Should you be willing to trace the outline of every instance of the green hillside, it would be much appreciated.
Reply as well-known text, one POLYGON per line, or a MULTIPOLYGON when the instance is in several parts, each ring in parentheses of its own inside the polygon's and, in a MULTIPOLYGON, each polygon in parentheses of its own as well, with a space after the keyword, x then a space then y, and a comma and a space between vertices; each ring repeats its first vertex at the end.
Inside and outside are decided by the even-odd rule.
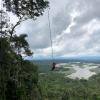
MULTIPOLYGON (((65 71, 64 70, 63 68, 59 68, 55 71, 50 71, 50 69, 51 65, 39 65, 39 83, 41 87, 43 98, 44 96, 44 100, 100 100, 100 74, 93 76, 87 80, 83 79, 79 80, 80 79, 73 80, 63 76, 66 74, 62 73, 59 73, 60 69, 61 70, 65 71)), ((67 70, 70 71, 67 68, 66 73, 67 71, 67 70)))

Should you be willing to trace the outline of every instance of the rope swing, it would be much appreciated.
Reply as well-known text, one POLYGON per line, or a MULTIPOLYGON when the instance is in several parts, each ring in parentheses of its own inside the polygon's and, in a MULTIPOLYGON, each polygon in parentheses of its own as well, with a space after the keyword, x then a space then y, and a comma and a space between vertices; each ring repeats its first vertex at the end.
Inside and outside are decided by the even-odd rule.
POLYGON ((51 48, 51 52, 52 64, 52 69, 51 69, 53 72, 54 68, 55 70, 56 64, 54 61, 54 57, 53 46, 52 33, 50 20, 50 11, 49 13, 50 8, 48 8, 48 20, 49 28, 50 40, 51 48))

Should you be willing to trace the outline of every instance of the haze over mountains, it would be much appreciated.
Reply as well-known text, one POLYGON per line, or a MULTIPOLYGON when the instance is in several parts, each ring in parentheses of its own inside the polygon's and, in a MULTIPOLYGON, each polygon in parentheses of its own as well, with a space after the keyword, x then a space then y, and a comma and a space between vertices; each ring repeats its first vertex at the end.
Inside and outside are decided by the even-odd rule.
POLYGON ((62 57, 56 57, 53 59, 49 57, 41 58, 43 57, 39 58, 35 58, 31 59, 32 62, 41 63, 48 63, 53 62, 60 63, 64 63, 75 62, 79 62, 84 63, 82 62, 87 63, 100 63, 100 55, 86 55, 82 56, 76 56, 62 57))

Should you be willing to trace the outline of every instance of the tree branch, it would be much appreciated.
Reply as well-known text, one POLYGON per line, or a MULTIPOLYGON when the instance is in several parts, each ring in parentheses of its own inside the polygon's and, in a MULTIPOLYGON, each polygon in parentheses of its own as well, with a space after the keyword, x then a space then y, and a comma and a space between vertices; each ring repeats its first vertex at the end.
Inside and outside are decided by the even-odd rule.
POLYGON ((10 30, 11 39, 12 37, 12 36, 16 27, 19 25, 20 25, 21 22, 25 21, 25 18, 23 21, 23 17, 20 17, 19 21, 13 26, 11 32, 10 30))

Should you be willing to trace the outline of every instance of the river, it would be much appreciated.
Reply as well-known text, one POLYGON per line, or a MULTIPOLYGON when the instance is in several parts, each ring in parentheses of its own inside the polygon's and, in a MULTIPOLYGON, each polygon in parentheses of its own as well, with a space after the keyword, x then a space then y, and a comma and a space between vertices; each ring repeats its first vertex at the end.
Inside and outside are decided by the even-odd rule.
MULTIPOLYGON (((61 64, 57 65, 57 67, 68 68, 69 68, 69 71, 70 72, 72 73, 67 74, 68 72, 68 71, 64 71, 66 77, 68 77, 72 79, 77 79, 75 78, 82 79, 87 79, 93 75, 97 74, 96 73, 95 71, 90 71, 97 68, 98 68, 100 64, 95 64, 89 63, 91 64, 87 63, 82 64, 84 63, 71 63, 73 64, 69 63, 71 64, 61 64), (72 70, 73 69, 75 71, 72 72, 70 70, 72 70)), ((98 70, 100 70, 99 68, 98 70)), ((61 71, 60 70, 60 72, 61 72, 61 71)), ((63 71, 62 72, 63 74, 63 71)))

